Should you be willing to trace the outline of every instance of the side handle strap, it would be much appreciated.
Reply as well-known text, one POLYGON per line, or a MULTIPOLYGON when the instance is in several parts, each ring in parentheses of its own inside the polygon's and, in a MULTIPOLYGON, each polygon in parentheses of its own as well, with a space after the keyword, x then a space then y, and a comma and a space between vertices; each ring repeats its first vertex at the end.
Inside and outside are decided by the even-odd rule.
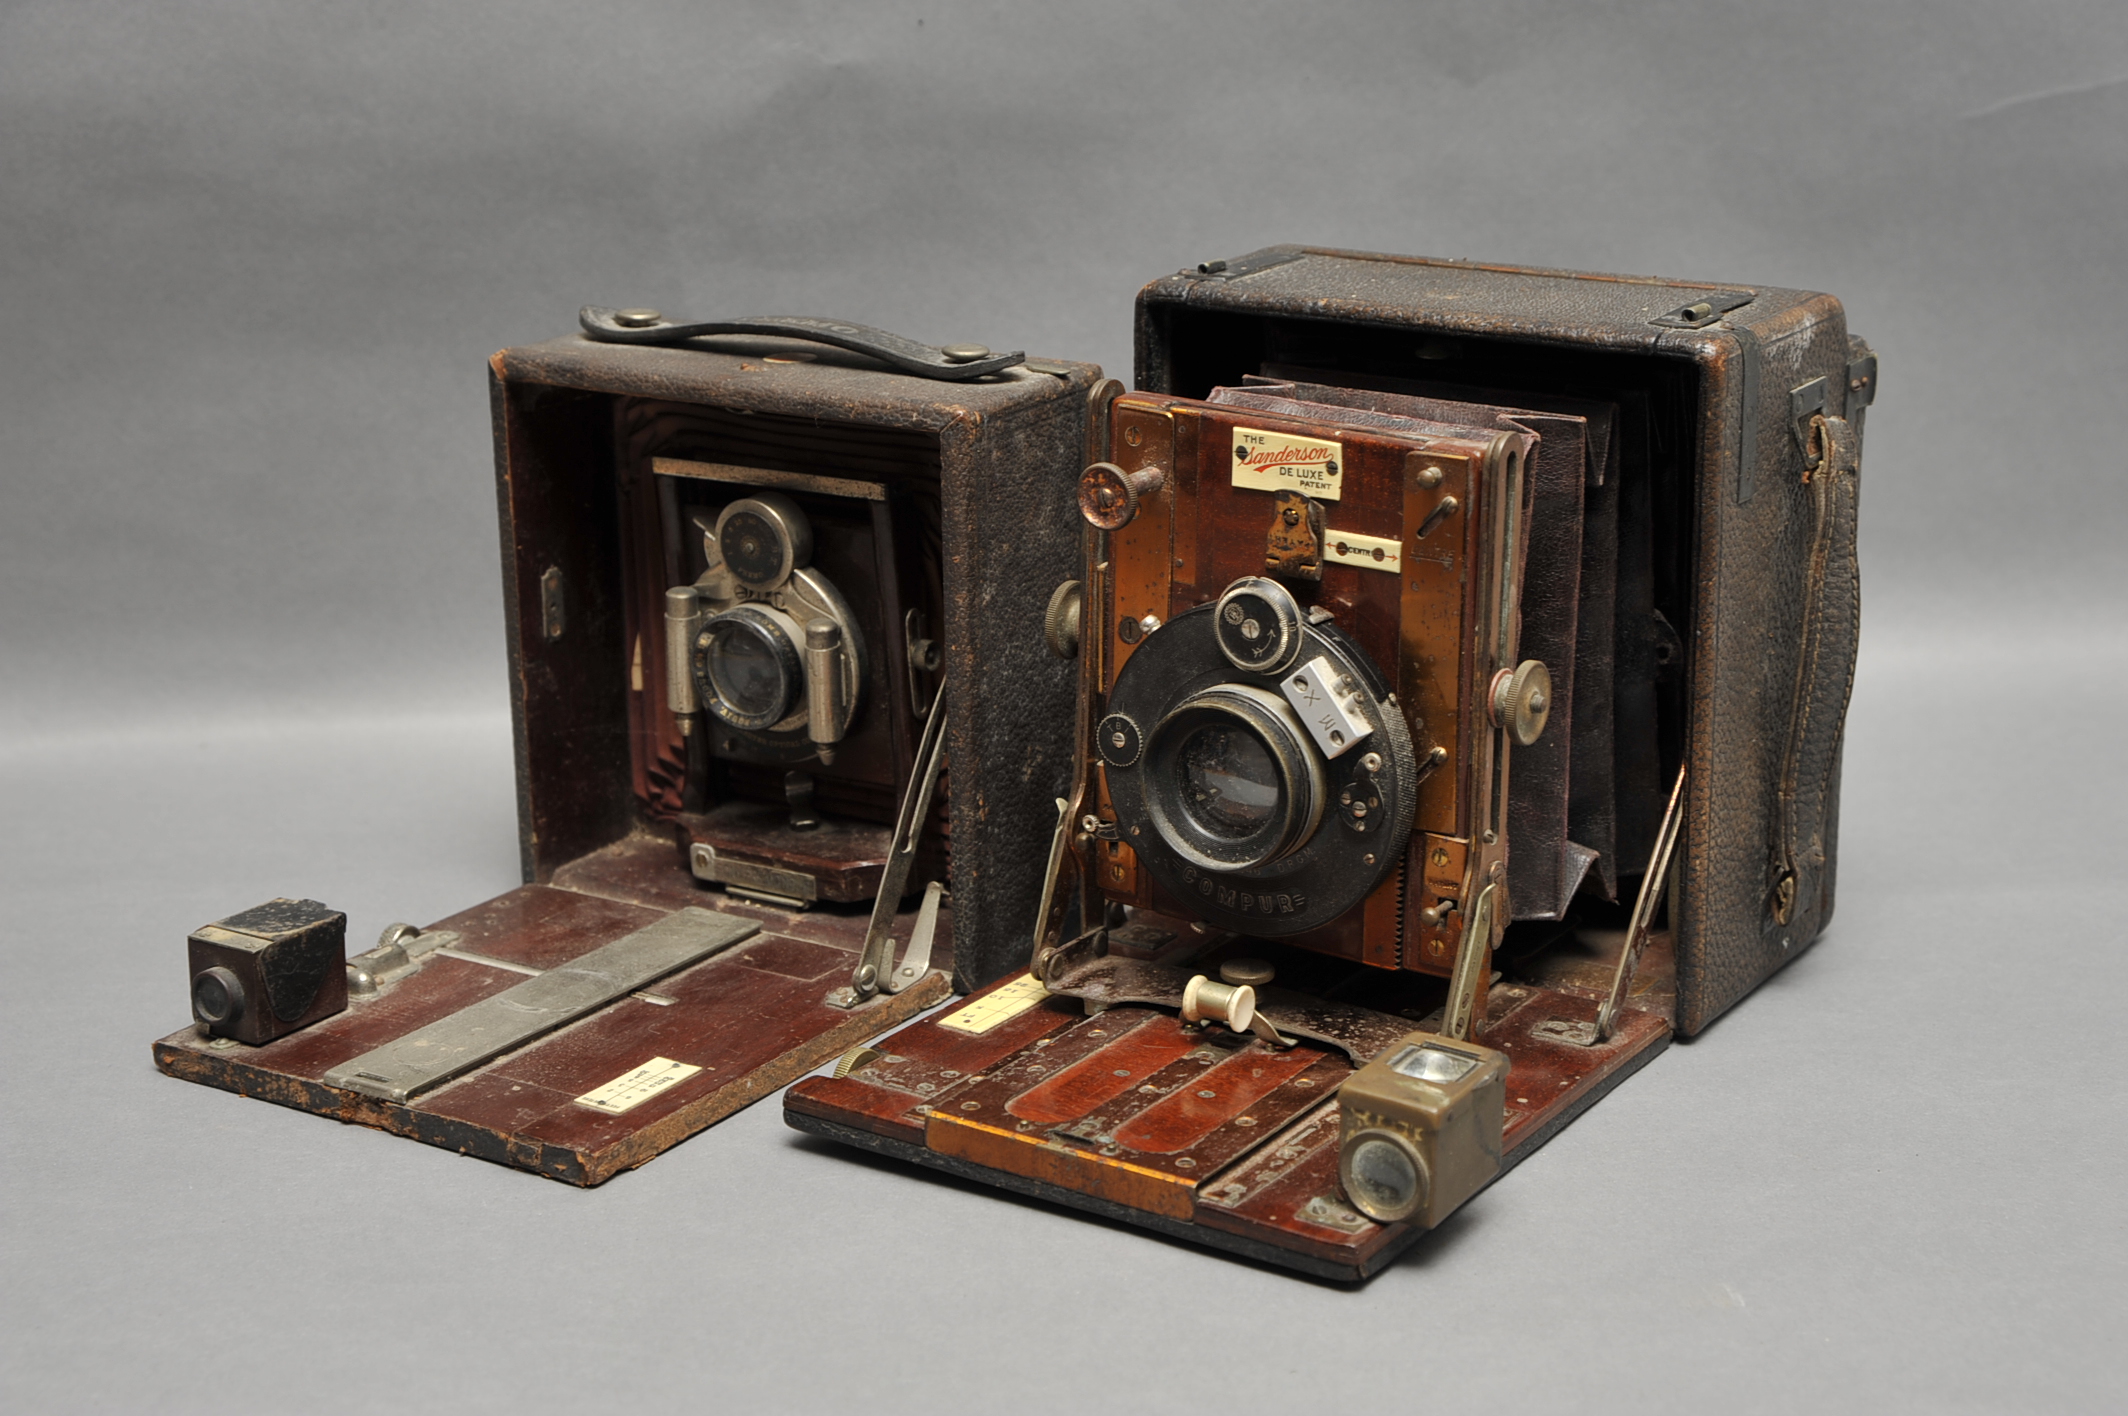
POLYGON ((1859 638, 1860 590, 1856 547, 1860 441, 1848 420, 1818 414, 1811 419, 1805 481, 1812 495, 1812 528, 1806 551, 1802 634, 1788 740, 1781 772, 1769 908, 1776 923, 1810 938, 1822 917, 1826 856, 1824 832, 1835 764, 1852 689, 1859 638))

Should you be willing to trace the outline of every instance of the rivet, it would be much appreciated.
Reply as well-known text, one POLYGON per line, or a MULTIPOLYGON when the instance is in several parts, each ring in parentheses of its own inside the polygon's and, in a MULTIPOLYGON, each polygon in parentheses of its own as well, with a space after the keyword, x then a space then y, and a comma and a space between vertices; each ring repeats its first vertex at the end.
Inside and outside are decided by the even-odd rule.
POLYGON ((970 363, 990 357, 991 351, 987 346, 970 343, 945 346, 939 351, 947 361, 955 363, 970 363))
POLYGON ((615 323, 625 328, 646 328, 660 324, 663 320, 662 313, 654 309, 638 307, 616 311, 614 317, 615 323))

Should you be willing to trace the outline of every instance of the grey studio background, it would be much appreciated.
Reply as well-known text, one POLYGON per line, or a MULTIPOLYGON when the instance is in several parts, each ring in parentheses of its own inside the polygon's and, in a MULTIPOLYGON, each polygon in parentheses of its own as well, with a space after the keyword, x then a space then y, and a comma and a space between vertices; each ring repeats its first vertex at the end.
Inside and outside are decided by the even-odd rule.
POLYGON ((2123 964, 2116 928, 2128 755, 2113 716, 2127 686, 2118 426, 2128 365, 2128 31, 2115 0, 2035 4, 723 5, 67 4, 0 5, 0 960, 5 960, 0 1395, 13 1410, 602 1410, 1479 1410, 2095 1409, 2121 1397, 2123 964), (811 313, 1102 364, 1128 378, 1131 294, 1166 270, 1283 241, 1830 289, 1884 358, 1864 467, 1865 647, 1849 732, 1839 915, 1820 945, 1694 1044, 1673 1049, 1372 1285, 1344 1292, 809 1143, 768 1102, 591 1193, 157 1076, 148 1043, 185 1022, 182 941, 191 927, 279 893, 331 901, 363 942, 390 919, 433 920, 517 883, 484 357, 569 330, 583 302, 716 314, 811 313))

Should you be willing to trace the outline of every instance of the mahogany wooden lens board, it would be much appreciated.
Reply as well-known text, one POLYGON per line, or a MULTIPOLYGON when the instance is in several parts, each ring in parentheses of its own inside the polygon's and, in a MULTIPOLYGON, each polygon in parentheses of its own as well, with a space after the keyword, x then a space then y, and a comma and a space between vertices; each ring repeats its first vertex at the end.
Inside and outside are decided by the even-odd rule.
MULTIPOLYGON (((639 1164, 948 996, 951 953, 948 917, 941 916, 932 974, 904 992, 850 1011, 826 1003, 828 992, 849 980, 869 919, 863 907, 790 911, 747 901, 699 885, 675 864, 670 838, 640 833, 565 867, 550 884, 523 886, 434 924, 425 933, 453 931, 458 940, 424 956, 419 969, 325 1020, 261 1047, 205 1038, 191 1026, 154 1044, 155 1065, 169 1075, 404 1136, 586 1187, 639 1164), (400 1103, 328 1083, 326 1075, 501 995, 692 908, 754 927, 745 936, 400 1103)), ((896 939, 908 938, 914 909, 897 918, 896 939)))

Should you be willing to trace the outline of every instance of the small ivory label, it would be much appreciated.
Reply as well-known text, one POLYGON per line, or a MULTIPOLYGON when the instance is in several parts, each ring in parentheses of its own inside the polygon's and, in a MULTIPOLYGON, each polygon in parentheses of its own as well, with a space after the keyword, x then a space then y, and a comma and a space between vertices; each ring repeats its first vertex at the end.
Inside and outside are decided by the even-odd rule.
POLYGON ((1393 573, 1401 573, 1401 545, 1394 539, 1330 530, 1323 537, 1323 557, 1330 561, 1393 573))
POLYGON ((973 1034, 982 1034, 1027 1011, 1048 996, 1045 986, 1031 974, 1026 974, 990 993, 976 999, 960 1009, 939 1019, 938 1026, 973 1034))
POLYGON ((656 1057, 592 1091, 575 1098, 577 1103, 607 1114, 621 1114, 702 1071, 701 1067, 662 1057, 656 1057))
POLYGON ((1232 486, 1275 491, 1292 490, 1318 500, 1333 501, 1341 498, 1342 450, 1339 442, 1237 426, 1232 429, 1232 486))

